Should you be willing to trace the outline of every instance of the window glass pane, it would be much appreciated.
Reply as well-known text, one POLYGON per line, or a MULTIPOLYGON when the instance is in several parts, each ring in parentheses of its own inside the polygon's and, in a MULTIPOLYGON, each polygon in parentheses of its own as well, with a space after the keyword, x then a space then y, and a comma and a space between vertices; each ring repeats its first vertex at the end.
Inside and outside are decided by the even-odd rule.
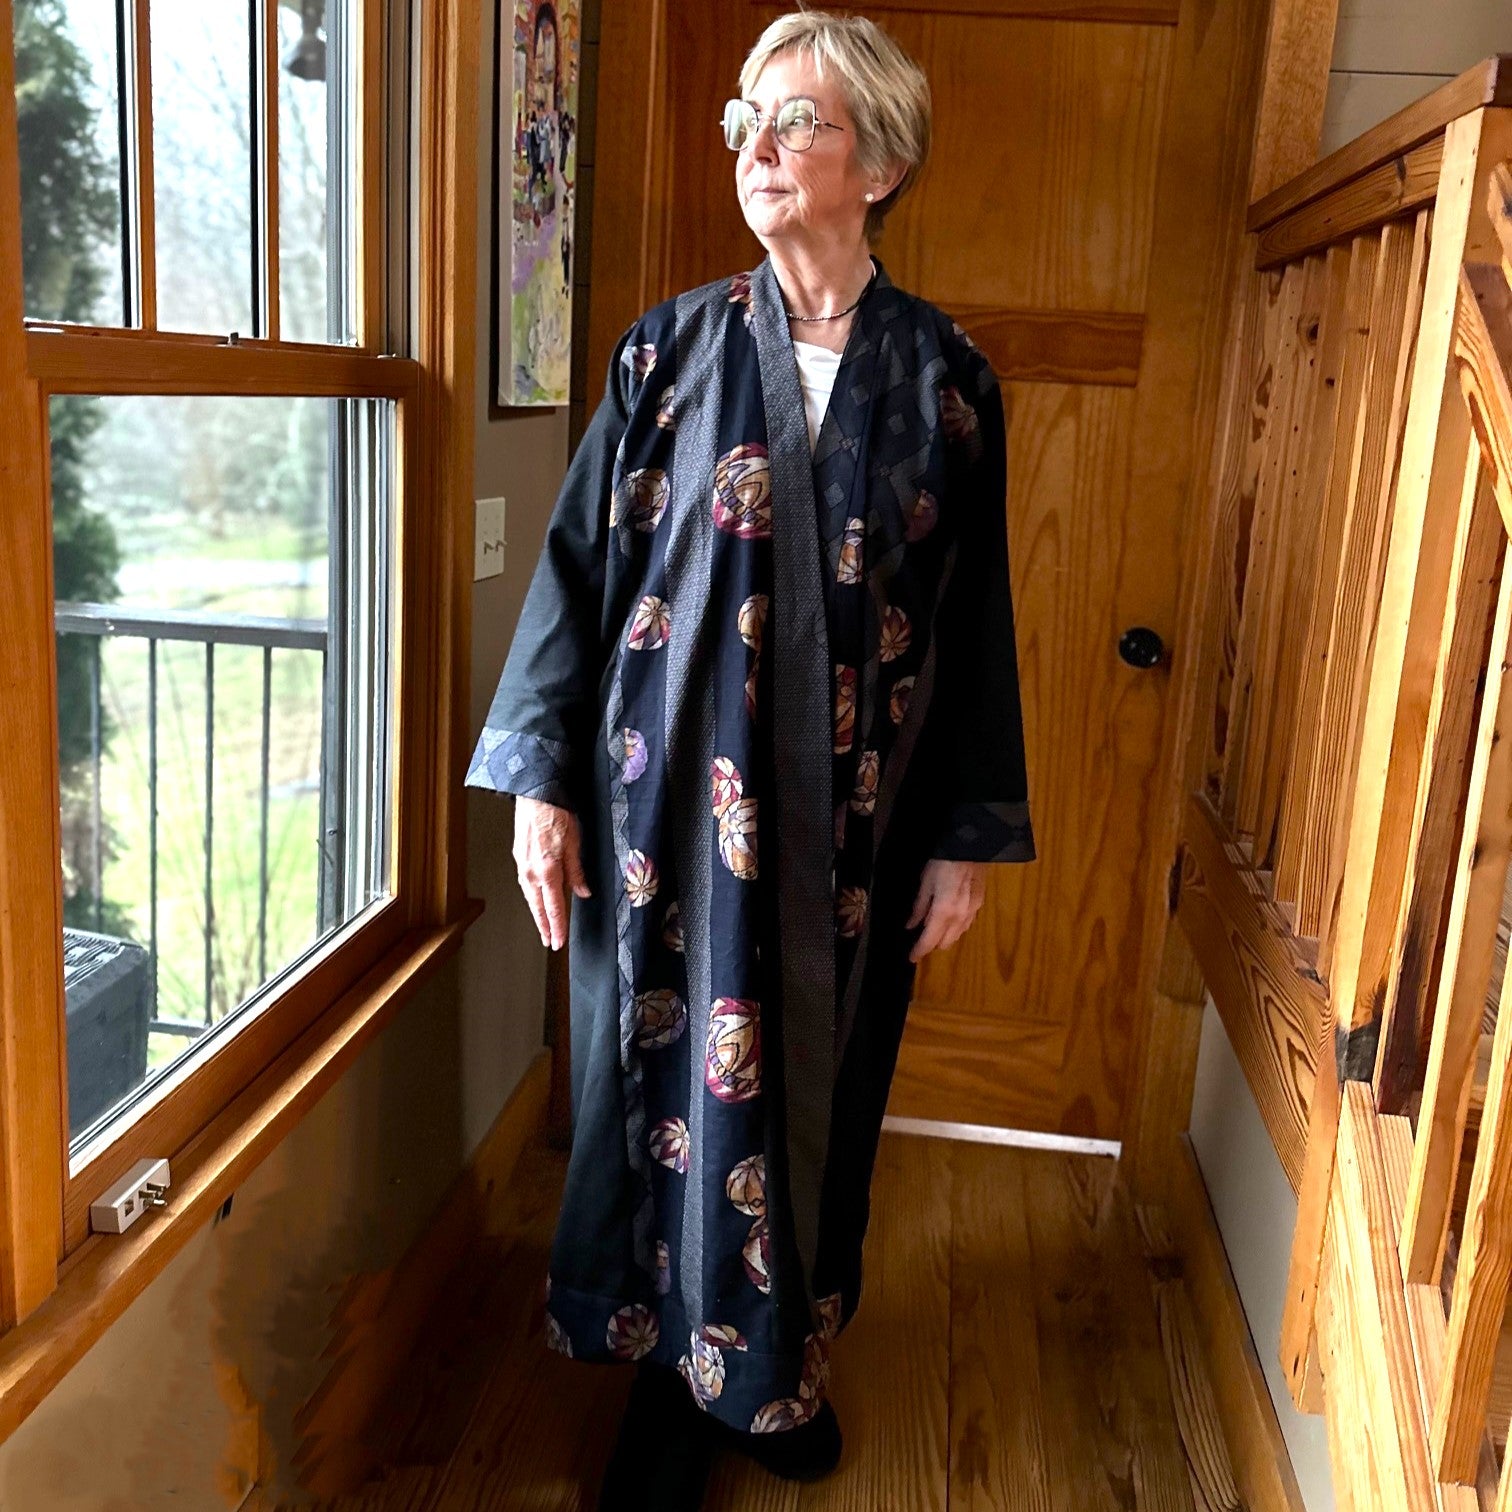
POLYGON ((249 5, 218 0, 151 0, 150 13, 158 319, 161 329, 252 335, 253 241, 252 199, 251 16, 249 5))
POLYGON ((116 8, 113 0, 13 0, 23 253, 24 311, 28 317, 48 321, 119 325, 123 322, 122 217, 116 8))
POLYGON ((91 1127, 245 1021, 263 987, 389 891, 391 406, 387 401, 146 396, 53 398, 53 504, 57 614, 70 1132, 77 1150, 91 1127))
POLYGON ((357 138, 354 27, 349 0, 285 0, 278 8, 280 307, 281 336, 291 341, 346 342, 353 339, 352 281, 356 270, 352 200, 356 180, 354 155, 357 138))

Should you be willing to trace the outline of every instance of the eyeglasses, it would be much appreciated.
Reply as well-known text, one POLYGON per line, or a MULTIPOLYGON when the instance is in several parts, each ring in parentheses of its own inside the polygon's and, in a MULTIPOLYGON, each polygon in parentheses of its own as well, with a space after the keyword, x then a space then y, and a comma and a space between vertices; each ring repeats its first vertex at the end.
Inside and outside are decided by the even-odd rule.
MULTIPOLYGON (((796 97, 783 102, 775 115, 774 130, 778 142, 790 151, 806 151, 813 145, 816 129, 820 126, 837 130, 846 130, 843 126, 818 119, 816 103, 810 98, 796 97)), ((760 129, 764 115, 756 106, 742 99, 731 99, 726 103, 722 123, 726 145, 733 151, 740 151, 752 141, 760 129)))

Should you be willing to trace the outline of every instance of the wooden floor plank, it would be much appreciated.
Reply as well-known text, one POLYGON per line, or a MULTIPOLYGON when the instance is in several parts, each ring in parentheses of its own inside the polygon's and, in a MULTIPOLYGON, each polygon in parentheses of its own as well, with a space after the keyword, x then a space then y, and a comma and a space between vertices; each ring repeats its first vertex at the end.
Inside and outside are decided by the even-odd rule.
POLYGON ((949 1142, 888 1132, 881 1135, 863 1266, 862 1297, 856 1314, 835 1344, 832 1395, 847 1442, 842 1464, 833 1476, 803 1489, 798 1504, 803 1512, 872 1512, 882 1506, 898 1512, 945 1512, 948 1504, 951 1168, 949 1142))
POLYGON ((1150 1512, 1191 1512, 1193 1462, 1186 1450, 1173 1398, 1167 1349, 1148 1275, 1141 1263, 1140 1239, 1128 1193, 1119 1182, 1113 1161, 1081 1157, 1089 1166, 1114 1168, 1097 1176, 1104 1182, 1104 1203, 1098 1226, 1098 1256, 1109 1283, 1122 1334, 1115 1361, 1125 1380, 1126 1431, 1134 1447, 1137 1506, 1150 1512))
MULTIPOLYGON (((1179 1271, 1165 1267, 1155 1212, 1134 1214, 1112 1160, 888 1133, 882 1135, 873 1187, 861 1306, 834 1347, 831 1391, 846 1439, 840 1468, 817 1484, 785 1483, 737 1454, 721 1453, 704 1502, 705 1512, 1233 1512, 1239 1507, 1179 1271)), ((566 1360, 545 1350, 541 1286, 565 1170, 565 1156, 541 1144, 523 1159, 515 1175, 517 1231, 501 1246, 471 1257, 448 1290, 453 1312, 433 1318, 398 1397, 370 1428, 388 1447, 384 1474, 359 1493, 320 1505, 322 1512, 591 1512, 632 1372, 566 1360)))
MULTIPOLYGON (((1145 1407, 1132 1381, 1129 1362, 1140 1347, 1129 1311, 1128 1289, 1113 1273, 1133 1263, 1128 1249, 1107 1253, 1108 1188, 1115 1174, 1113 1161, 1026 1151, 1021 1157, 1033 1257, 1043 1419, 1055 1428, 1048 1441, 1050 1503, 1055 1512, 1126 1512, 1132 1508, 1171 1509, 1164 1473, 1169 1463, 1155 1453, 1141 1459, 1145 1407)), ((1191 1505, 1189 1480, 1183 1467, 1183 1512, 1191 1505)), ((1115 1244, 1122 1231, 1114 1224, 1115 1244)))
POLYGON ((558 1203, 565 1168, 563 1156, 545 1149, 520 1177, 533 1186, 522 1206, 523 1227, 503 1261, 498 1283, 500 1296, 514 1299, 493 1339, 496 1362, 427 1512, 586 1512, 594 1506, 596 1490, 632 1376, 627 1366, 575 1363, 545 1348, 543 1282, 558 1203))
POLYGON ((951 1144, 952 1188, 950 1444, 950 1512, 1051 1512, 1035 1303, 1036 1281, 1024 1197, 1022 1163, 997 1146, 956 1142, 951 1144))

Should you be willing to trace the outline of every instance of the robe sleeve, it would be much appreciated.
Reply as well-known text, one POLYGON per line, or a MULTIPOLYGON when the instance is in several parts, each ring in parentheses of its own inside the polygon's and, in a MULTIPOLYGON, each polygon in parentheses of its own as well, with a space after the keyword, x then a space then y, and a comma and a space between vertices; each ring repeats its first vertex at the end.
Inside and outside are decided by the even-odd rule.
POLYGON ((605 656, 602 621, 610 526, 608 522, 616 456, 628 422, 629 407, 622 354, 629 330, 615 344, 604 394, 571 461, 557 499, 498 685, 463 783, 468 786, 533 798, 578 812, 587 797, 600 680, 605 656))
POLYGON ((988 362, 971 350, 959 392, 975 410, 975 431, 951 442, 960 457, 952 483, 960 523, 957 550, 938 613, 936 684, 929 713, 941 776, 941 816, 931 856, 942 859, 1027 863, 1037 857, 1030 814, 1006 526, 1006 422, 1000 388, 988 362))

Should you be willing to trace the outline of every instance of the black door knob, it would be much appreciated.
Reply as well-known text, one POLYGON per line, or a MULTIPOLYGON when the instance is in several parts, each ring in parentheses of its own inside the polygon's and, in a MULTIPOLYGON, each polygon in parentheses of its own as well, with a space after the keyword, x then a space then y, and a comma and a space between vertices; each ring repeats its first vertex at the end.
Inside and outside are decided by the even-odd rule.
POLYGON ((1119 656, 1130 666, 1141 669, 1147 669, 1160 663, 1165 658, 1165 648, 1160 634, 1146 627, 1137 626, 1128 628, 1121 636, 1118 645, 1119 656))

